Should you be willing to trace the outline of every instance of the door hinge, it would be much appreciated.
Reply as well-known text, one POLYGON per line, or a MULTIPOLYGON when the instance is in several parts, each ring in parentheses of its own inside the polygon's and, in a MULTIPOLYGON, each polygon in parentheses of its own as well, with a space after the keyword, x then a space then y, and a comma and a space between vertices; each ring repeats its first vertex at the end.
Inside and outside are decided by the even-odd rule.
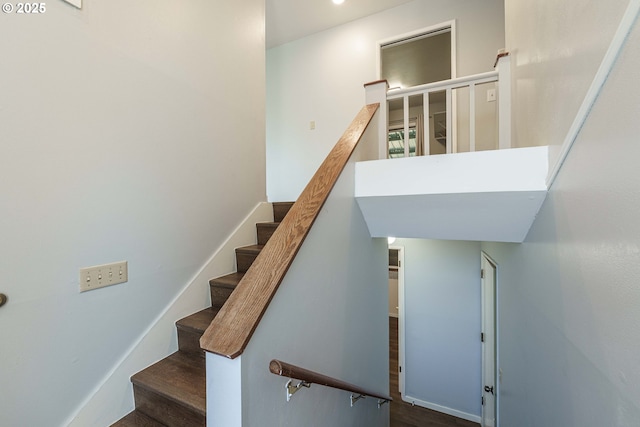
POLYGON ((484 342, 484 333, 481 333, 481 342, 485 343, 484 342))
POLYGON ((398 268, 401 268, 401 262, 402 261, 398 260, 398 268))
POLYGON ((481 399, 481 405, 484 406, 484 396, 482 396, 481 399))
POLYGON ((481 278, 484 278, 484 269, 481 269, 481 278))
POLYGON ((400 365, 399 367, 399 371, 401 374, 402 370, 402 368, 400 365))

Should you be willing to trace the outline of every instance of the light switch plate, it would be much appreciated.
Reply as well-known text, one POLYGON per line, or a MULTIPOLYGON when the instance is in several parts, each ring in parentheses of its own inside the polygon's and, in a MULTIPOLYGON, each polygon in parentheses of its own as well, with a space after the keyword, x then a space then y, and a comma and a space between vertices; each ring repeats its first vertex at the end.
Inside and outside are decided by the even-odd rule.
POLYGON ((113 263, 82 268, 80 270, 80 292, 83 292, 108 286, 126 282, 128 281, 128 268, 127 261, 123 261, 113 263))

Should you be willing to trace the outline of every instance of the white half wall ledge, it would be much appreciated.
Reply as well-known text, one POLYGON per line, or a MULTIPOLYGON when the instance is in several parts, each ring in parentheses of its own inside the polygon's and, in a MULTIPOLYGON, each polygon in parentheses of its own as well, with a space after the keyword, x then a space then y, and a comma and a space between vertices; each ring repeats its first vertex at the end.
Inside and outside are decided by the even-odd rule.
POLYGON ((362 162, 356 165, 356 199, 366 221, 372 237, 393 236, 407 238, 509 242, 523 242, 547 194, 546 179, 548 168, 548 147, 525 148, 362 162))

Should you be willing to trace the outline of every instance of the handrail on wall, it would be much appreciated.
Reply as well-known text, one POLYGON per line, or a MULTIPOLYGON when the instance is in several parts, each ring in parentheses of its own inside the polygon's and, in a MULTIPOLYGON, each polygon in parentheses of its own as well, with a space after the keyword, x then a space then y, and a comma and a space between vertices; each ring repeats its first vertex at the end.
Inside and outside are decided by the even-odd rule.
POLYGON ((242 354, 297 253, 347 162, 379 107, 379 103, 372 103, 363 107, 324 161, 298 199, 243 277, 229 298, 200 339, 201 348, 208 352, 234 359, 242 354))
POLYGON ((287 401, 289 401, 292 395, 302 387, 310 387, 311 384, 317 384, 351 392, 351 407, 357 401, 365 397, 372 397, 378 399, 378 409, 385 403, 392 401, 391 397, 370 391, 343 381, 309 370, 274 359, 270 362, 269 367, 270 372, 277 375, 290 378, 285 386, 286 390, 287 401), (292 385, 292 379, 300 380, 301 382, 296 385, 292 385))

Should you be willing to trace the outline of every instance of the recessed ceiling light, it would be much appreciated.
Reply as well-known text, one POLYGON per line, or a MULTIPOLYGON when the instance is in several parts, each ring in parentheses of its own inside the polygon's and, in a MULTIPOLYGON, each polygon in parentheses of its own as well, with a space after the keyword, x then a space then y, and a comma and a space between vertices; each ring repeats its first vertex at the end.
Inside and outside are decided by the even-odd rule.
POLYGON ((334 4, 339 5, 343 3, 344 3, 345 0, 332 0, 334 4))

